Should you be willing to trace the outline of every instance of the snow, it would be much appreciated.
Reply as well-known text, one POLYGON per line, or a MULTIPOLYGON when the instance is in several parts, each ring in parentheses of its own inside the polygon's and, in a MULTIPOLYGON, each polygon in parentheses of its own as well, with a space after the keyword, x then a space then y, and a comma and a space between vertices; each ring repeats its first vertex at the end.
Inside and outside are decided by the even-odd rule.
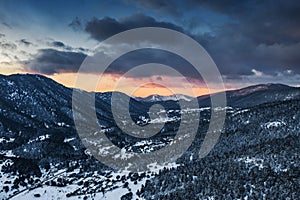
POLYGON ((274 122, 269 122, 265 123, 265 127, 269 129, 269 128, 282 126, 285 125, 286 125, 286 123, 281 121, 272 121, 274 122))
POLYGON ((295 95, 296 97, 297 93, 293 94, 294 93, 288 95, 283 99, 285 100, 289 100, 294 98, 295 95))
POLYGON ((19 94, 15 91, 12 93, 8 95, 12 98, 13 98, 19 94))
MULTIPOLYGON (((146 177, 141 180, 135 183, 129 179, 126 180, 128 183, 128 189, 123 187, 124 183, 120 181, 114 184, 113 182, 108 182, 104 181, 102 186, 117 186, 117 188, 112 190, 105 191, 104 194, 100 192, 91 194, 81 195, 76 196, 66 197, 66 193, 67 194, 81 188, 81 186, 79 186, 75 183, 69 185, 64 187, 60 187, 43 185, 40 187, 35 188, 31 190, 26 189, 12 198, 10 199, 16 200, 20 199, 24 200, 28 200, 35 199, 34 195, 39 193, 40 197, 36 199, 44 200, 53 199, 68 199, 72 200, 83 199, 84 195, 89 199, 95 199, 106 200, 119 199, 125 194, 129 193, 129 187, 133 195, 133 199, 142 199, 135 194, 146 182, 147 178, 146 177)), ((80 179, 77 181, 83 181, 81 180, 87 181, 93 179, 100 179, 104 180, 107 178, 105 177, 94 172, 94 173, 85 178, 80 179)), ((119 171, 111 173, 111 180, 117 180, 116 176, 128 176, 130 172, 124 171, 119 171)), ((59 174, 68 177, 68 173, 63 170, 59 170, 53 174, 53 177, 59 175, 59 174)), ((89 185, 89 188, 95 188, 99 185, 89 185)), ((4 180, 8 177, 3 177, 0 181, 0 183, 2 179, 4 180)), ((7 197, 6 193, 3 198, 7 197)), ((51 169, 53 170, 54 168, 52 165, 51 169)), ((71 172, 74 173, 75 171, 71 172)))
MULTIPOLYGON (((69 125, 64 122, 57 122, 57 125, 60 127, 70 127, 70 125, 69 125)), ((53 112, 52 115, 55 115, 53 112)))
POLYGON ((75 199, 79 199, 79 196, 71 197, 67 198, 66 195, 68 192, 73 191, 79 187, 76 185, 69 185, 65 187, 59 187, 49 186, 43 185, 42 187, 34 189, 35 190, 29 190, 20 194, 15 196, 16 197, 10 198, 13 200, 20 200, 18 199, 27 200, 32 200, 34 197, 35 199, 34 194, 38 194, 42 195, 38 198, 36 198, 42 200, 55 199, 68 199, 72 200, 75 199))
POLYGON ((184 95, 177 94, 172 96, 170 97, 172 97, 176 100, 180 100, 191 101, 192 100, 191 97, 188 97, 184 95))
POLYGON ((119 158, 119 157, 123 160, 129 159, 130 158, 134 156, 134 154, 129 152, 127 152, 125 148, 122 148, 120 152, 120 153, 115 155, 114 158, 119 158))
POLYGON ((29 140, 28 143, 28 144, 39 141, 42 141, 50 138, 50 135, 48 134, 44 135, 42 135, 34 139, 29 140))
POLYGON ((264 168, 264 164, 263 166, 264 161, 265 160, 253 157, 251 158, 247 156, 248 157, 243 157, 236 160, 240 162, 244 162, 244 163, 251 166, 252 167, 256 166, 260 168, 258 169, 260 169, 264 168))
POLYGON ((156 102, 157 101, 166 101, 170 100, 175 101, 182 100, 187 101, 191 101, 192 99, 192 97, 180 94, 176 94, 168 96, 152 95, 145 98, 136 98, 137 100, 142 99, 144 101, 156 102))
MULTIPOLYGON (((106 199, 110 200, 117 199, 121 199, 121 197, 129 192, 128 189, 124 188, 122 188, 122 185, 119 185, 120 187, 111 191, 106 192, 103 196, 101 192, 101 194, 97 194, 95 199, 106 199)), ((131 199, 144 199, 137 196, 136 193, 141 188, 143 184, 144 186, 147 179, 148 178, 145 178, 140 181, 137 182, 137 184, 134 184, 134 182, 130 181, 130 179, 127 180, 128 184, 129 182, 128 186, 133 194, 133 198, 131 199)), ((115 178, 119 175, 121 178, 123 175, 128 176, 129 172, 125 171, 122 171, 118 172, 112 173, 112 179, 117 179, 115 178)))
POLYGON ((34 118, 38 116, 33 114, 32 113, 31 118, 34 118))
MULTIPOLYGON (((138 147, 141 151, 143 153, 147 153, 151 152, 155 150, 155 148, 160 147, 164 147, 166 144, 164 142, 158 141, 160 142, 146 141, 138 141, 140 142, 136 142, 133 146, 134 147, 138 147)), ((132 149, 131 145, 128 149, 128 151, 131 151, 132 149)))
MULTIPOLYGON (((156 123, 163 123, 179 121, 180 119, 181 118, 176 116, 172 117, 164 117, 160 116, 160 117, 153 119, 150 120, 149 123, 155 124, 156 123)), ((203 108, 188 108, 180 110, 169 110, 168 113, 175 112, 180 113, 182 114, 187 113, 189 114, 203 111, 212 109, 209 107, 205 107, 203 108)), ((163 110, 162 110, 157 113, 158 114, 164 113, 167 111, 163 110)), ((146 118, 140 117, 144 122, 148 122, 147 120, 146 118)), ((227 109, 227 107, 225 108, 219 108, 219 110, 222 109, 222 110, 227 109)))
POLYGON ((233 96, 237 96, 250 94, 257 91, 267 90, 269 86, 268 84, 264 85, 259 85, 252 87, 245 88, 237 91, 233 94, 233 96))
POLYGON ((7 81, 7 84, 10 86, 14 85, 14 82, 12 81, 7 81))
POLYGON ((3 137, 1 138, 0 139, 0 143, 3 143, 5 141, 7 143, 9 143, 14 142, 15 138, 11 138, 7 139, 3 137))
POLYGON ((218 111, 227 110, 227 107, 217 107, 213 109, 215 110, 213 111, 218 111))
POLYGON ((279 164, 275 166, 274 169, 275 172, 287 172, 288 169, 283 167, 281 164, 279 164))
POLYGON ((44 124, 45 128, 47 128, 48 130, 49 126, 45 121, 44 124))
POLYGON ((149 123, 155 124, 156 123, 163 123, 176 121, 180 120, 180 118, 175 116, 173 117, 169 118, 171 117, 161 117, 153 119, 151 119, 149 123))
POLYGON ((180 113, 190 113, 202 111, 206 110, 210 110, 212 108, 210 107, 205 107, 201 108, 188 108, 180 110, 180 113))
POLYGON ((236 116, 236 115, 244 113, 249 111, 249 109, 241 109, 243 110, 239 110, 235 112, 234 112, 232 116, 236 116))
POLYGON ((0 153, 1 154, 7 157, 17 157, 17 156, 13 154, 12 150, 1 150, 0 153))
POLYGON ((99 156, 100 154, 103 155, 109 155, 110 153, 111 146, 109 146, 107 147, 99 148, 98 150, 99 156))
MULTIPOLYGON (((119 199, 124 195, 128 193, 129 191, 125 188, 120 187, 111 191, 106 192, 103 197, 102 193, 96 195, 95 199, 109 199, 107 200, 119 199)), ((131 199, 143 199, 145 198, 138 197, 136 194, 136 193, 140 188, 141 190, 142 185, 145 185, 146 180, 148 180, 148 178, 144 177, 141 181, 137 181, 137 184, 135 184, 129 179, 125 180, 130 184, 128 186, 133 194, 133 198, 131 199)), ((154 163, 147 166, 150 168, 151 168, 151 173, 155 174, 159 173, 159 170, 161 170, 165 167, 169 169, 171 168, 175 168, 179 166, 179 164, 173 163, 169 163, 165 165, 159 165, 156 163, 154 163)), ((129 171, 124 171, 126 170, 112 173, 112 179, 117 179, 115 178, 119 175, 121 178, 123 175, 127 176, 131 172, 129 171)))
POLYGON ((124 194, 128 193, 128 190, 125 188, 118 188, 114 190, 108 192, 103 195, 98 199, 106 199, 110 200, 117 199, 121 199, 121 198, 124 194))
POLYGON ((176 168, 179 166, 180 166, 180 164, 174 163, 165 163, 162 165, 161 165, 157 163, 152 163, 148 165, 147 164, 148 169, 152 172, 157 173, 161 170, 165 168, 167 169, 171 169, 176 168))
POLYGON ((76 139, 77 138, 72 137, 74 138, 66 138, 64 139, 64 143, 67 143, 76 139))

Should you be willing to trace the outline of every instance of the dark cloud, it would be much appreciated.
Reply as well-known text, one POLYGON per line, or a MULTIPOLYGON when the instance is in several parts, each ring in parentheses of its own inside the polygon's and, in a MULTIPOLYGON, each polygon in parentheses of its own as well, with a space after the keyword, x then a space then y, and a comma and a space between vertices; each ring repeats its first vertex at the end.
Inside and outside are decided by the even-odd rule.
MULTIPOLYGON (((47 44, 49 47, 58 49, 66 51, 76 51, 79 49, 76 49, 60 41, 56 41, 52 39, 49 39, 51 40, 47 42, 47 44)), ((79 51, 81 51, 80 49, 79 51)))
POLYGON ((4 41, 0 41, 0 47, 2 50, 6 50, 13 51, 17 49, 17 45, 11 42, 4 41))
MULTIPOLYGON (((121 56, 108 66, 105 73, 110 74, 115 74, 122 75, 135 67, 143 64, 152 63, 157 63, 166 65, 171 67, 186 77, 201 79, 201 77, 191 64, 184 59, 172 53, 165 51, 161 50, 149 49, 143 49, 130 52, 121 56)), ((27 69, 28 70, 37 72, 45 74, 52 74, 64 72, 77 72, 84 59, 86 58, 86 55, 82 53, 76 52, 59 51, 54 49, 40 49, 37 55, 33 55, 34 59, 24 63, 27 69)), ((137 77, 146 77, 154 75, 159 75, 174 76, 163 69, 161 70, 153 70, 149 68, 142 72, 137 74, 136 73, 128 76, 137 77)), ((97 72, 96 66, 92 66, 94 67, 87 69, 83 70, 88 73, 93 73, 97 72)), ((157 80, 161 80, 161 77, 157 77, 157 80)), ((102 67, 101 64, 99 63, 99 67, 102 67)))
MULTIPOLYGON (((195 0, 188 0, 181 3, 168 4, 174 10, 181 11, 184 17, 183 20, 189 23, 182 23, 186 33, 194 38, 207 49, 210 54, 217 64, 222 74, 232 78, 240 78, 240 76, 253 75, 252 69, 256 69, 264 73, 273 75, 290 69, 295 73, 300 73, 300 11, 300 4, 294 0, 289 0, 285 1, 281 0, 276 1, 266 0, 268 1, 250 0, 240 1, 230 0, 226 1, 210 0, 199 1, 195 0), (200 29, 204 26, 209 26, 205 33, 196 33, 192 30, 200 29), (210 11, 204 17, 195 12, 203 10, 210 11), (197 19, 196 23, 192 23, 192 19, 197 19), (184 14, 189 12, 189 16, 184 14)), ((136 5, 143 5, 144 8, 157 11, 164 7, 164 3, 146 1, 141 3, 136 0, 136 5)))
POLYGON ((269 0, 265 1, 254 0, 236 1, 235 0, 221 1, 213 0, 207 1, 186 0, 185 7, 189 9, 192 8, 202 7, 213 10, 213 11, 227 16, 235 23, 225 23, 222 27, 222 32, 226 32, 234 30, 236 34, 242 35, 250 39, 257 44, 265 43, 263 44, 286 43, 290 43, 299 42, 300 38, 300 29, 299 25, 300 17, 300 4, 294 0, 283 0, 273 1, 269 0))
POLYGON ((5 34, 0 33, 0 38, 4 38, 5 36, 5 34))
POLYGON ((76 49, 79 51, 84 52, 89 52, 89 49, 83 48, 84 47, 80 47, 76 49))
POLYGON ((109 17, 104 17, 106 18, 100 19, 95 18, 88 22, 85 29, 93 38, 98 40, 101 41, 113 35, 126 30, 126 27, 114 19, 109 17))
MULTIPOLYGON (((137 66, 149 63, 156 63, 165 65, 170 67, 174 69, 186 77, 192 78, 201 79, 200 75, 193 67, 190 63, 183 58, 171 52, 166 51, 157 49, 150 49, 146 48, 144 49, 132 51, 128 53, 121 56, 117 59, 107 68, 106 73, 119 74, 123 74, 137 66)), ((176 74, 171 74, 167 71, 163 69, 159 70, 160 69, 145 69, 144 71, 137 73, 132 74, 132 76, 137 77, 145 77, 158 75, 173 76, 176 74)))
POLYGON ((25 39, 21 39, 20 41, 19 39, 19 43, 28 47, 28 46, 33 45, 32 43, 25 39))
MULTIPOLYGON (((176 1, 173 3, 162 1, 155 1, 148 0, 144 1, 135 1, 137 5, 143 5, 143 7, 152 10, 158 10, 166 7, 170 7, 170 9, 180 11, 183 13, 188 13, 202 9, 210 10, 216 13, 214 15, 221 14, 223 17, 226 16, 230 19, 229 21, 235 23, 226 23, 221 26, 217 27, 222 30, 221 32, 235 31, 235 35, 239 34, 249 38, 257 44, 263 43, 267 44, 282 43, 292 43, 300 41, 300 28, 299 24, 300 18, 300 3, 294 0, 280 0, 276 1, 268 0, 264 1, 256 0, 247 0, 243 1, 229 0, 225 1, 211 0, 205 0, 201 1, 195 0, 189 0, 179 3, 176 1)), ((193 14, 191 18, 185 17, 185 21, 190 21, 194 17, 198 17, 199 22, 203 20, 201 16, 197 16, 197 14, 193 14)), ((215 20, 210 20, 212 26, 218 24, 215 20)), ((207 20, 214 16, 208 14, 207 20)))
POLYGON ((163 80, 161 76, 158 76, 156 79, 156 80, 161 81, 163 80))
MULTIPOLYGON (((243 2, 235 4, 230 2, 224 7, 220 5, 209 2, 199 3, 190 1, 190 6, 204 6, 221 13, 229 15, 233 20, 226 21, 221 25, 212 27, 212 31, 207 33, 194 33, 189 30, 169 22, 158 21, 151 17, 141 14, 137 14, 121 19, 116 19, 107 17, 100 19, 94 18, 87 23, 85 30, 95 39, 100 41, 120 32, 133 28, 150 26, 163 27, 186 33, 203 45, 213 58, 219 68, 220 72, 228 77, 239 79, 242 76, 254 75, 253 68, 267 74, 274 74, 288 70, 293 70, 293 73, 300 73, 300 62, 299 57, 300 47, 297 36, 300 30, 294 32, 290 29, 298 29, 295 23, 295 19, 289 19, 288 14, 278 14, 276 10, 277 6, 269 11, 262 10, 261 5, 255 2, 243 2), (265 17, 275 22, 276 20, 275 14, 283 16, 284 19, 277 19, 278 23, 278 27, 271 28, 272 25, 263 23, 265 17), (286 21, 293 24, 289 29, 276 31, 280 26, 289 27, 284 22, 286 21), (264 12, 269 12, 275 19, 265 16, 264 12), (247 9, 254 8, 258 9, 251 12, 246 13, 247 9), (238 18, 243 15, 242 19, 238 18)), ((125 62, 129 64, 129 59, 125 62)))
POLYGON ((82 53, 72 52, 63 51, 59 51, 54 49, 40 49, 37 55, 35 55, 34 59, 29 61, 25 63, 25 65, 28 70, 37 72, 45 74, 53 74, 63 72, 76 72, 79 68, 83 60, 85 59, 86 55, 82 53))
POLYGON ((182 32, 183 32, 183 28, 180 27, 172 23, 159 21, 149 16, 139 13, 118 20, 113 18, 107 17, 105 17, 101 19, 94 18, 87 23, 85 27, 86 32, 88 32, 91 36, 93 38, 97 40, 101 41, 111 36, 121 32, 127 30, 134 28, 145 27, 159 27, 168 28, 182 32))
MULTIPOLYGON (((91 38, 101 41, 113 35, 129 29, 141 27, 163 27, 183 32, 197 40, 208 52, 216 63, 219 68, 221 73, 229 79, 239 79, 242 77, 255 75, 253 69, 265 74, 275 76, 279 73, 283 73, 289 69, 295 74, 300 74, 300 28, 299 24, 300 20, 300 4, 296 1, 289 0, 285 1, 281 0, 275 1, 268 0, 264 1, 252 0, 239 1, 231 0, 224 1, 210 0, 198 1, 194 0, 180 1, 174 1, 170 2, 165 0, 148 0, 142 1, 130 0, 126 2, 133 2, 136 7, 140 8, 151 16, 140 13, 121 18, 108 17, 98 18, 92 18, 85 23, 77 17, 68 26, 75 30, 83 30, 87 32, 91 38), (200 13, 205 10, 204 14, 200 13)), ((35 60, 38 64, 36 70, 51 71, 46 73, 52 73, 64 71, 76 71, 77 69, 74 64, 66 64, 59 60, 65 56, 68 59, 75 57, 72 53, 80 51, 87 52, 83 49, 77 48, 72 48, 62 42, 53 40, 49 46, 62 51, 53 52, 49 50, 40 51, 35 60), (52 62, 40 62, 45 60, 46 54, 50 55, 52 62), (50 70, 49 63, 54 67, 50 70), (60 58, 55 60, 54 55, 60 58)), ((114 64, 113 68, 110 68, 107 73, 123 73, 132 68, 134 65, 141 64, 155 60, 182 70, 187 65, 171 56, 161 52, 148 53, 138 52, 120 58, 120 62, 114 64), (175 61, 181 65, 176 64, 175 61)), ((194 78, 192 70, 186 70, 186 75, 194 78)))
POLYGON ((70 24, 67 25, 70 27, 75 31, 79 31, 83 29, 82 23, 81 22, 79 18, 77 17, 74 19, 73 20, 70 24))
POLYGON ((188 0, 186 6, 190 8, 203 7, 210 9, 217 13, 228 16, 228 20, 221 25, 215 25, 212 32, 207 35, 197 35, 198 41, 204 45, 216 62, 222 72, 226 75, 237 78, 241 75, 246 75, 253 74, 252 69, 258 70, 264 73, 273 75, 290 69, 295 73, 300 73, 300 28, 299 24, 300 20, 300 4, 296 1, 252 1, 248 0, 244 1, 236 1, 232 0, 226 1, 218 1, 214 0, 208 1, 200 1, 188 0))
POLYGON ((81 52, 85 54, 85 53, 89 53, 90 51, 89 49, 81 47, 73 47, 61 41, 58 41, 52 38, 47 38, 44 40, 40 40, 40 42, 45 44, 46 45, 51 49, 53 49, 66 52, 81 52))
POLYGON ((62 42, 58 41, 54 41, 53 43, 52 41, 52 45, 55 47, 65 47, 65 44, 62 42))

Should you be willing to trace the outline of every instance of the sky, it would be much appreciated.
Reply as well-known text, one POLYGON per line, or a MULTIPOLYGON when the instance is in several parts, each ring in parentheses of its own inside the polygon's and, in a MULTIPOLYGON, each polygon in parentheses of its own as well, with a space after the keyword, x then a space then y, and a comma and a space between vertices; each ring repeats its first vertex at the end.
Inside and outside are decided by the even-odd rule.
MULTIPOLYGON (((111 0, 103 1, 97 0, 59 1, 55 0, 49 1, 26 0, 22 1, 12 0, 1 0, 0 5, 0 73, 7 75, 17 73, 35 73, 47 76, 69 87, 74 87, 77 75, 77 71, 85 58, 94 54, 95 47, 104 40, 118 33, 135 28, 146 27, 159 27, 171 29, 185 34, 192 38, 204 47, 216 64, 222 76, 226 89, 233 89, 255 84, 268 83, 281 83, 300 87, 300 4, 295 0, 268 0, 264 1, 256 0, 235 1, 231 0, 222 1, 210 0, 188 0, 184 1, 150 0, 139 1, 135 0, 111 0)), ((199 95, 221 90, 217 85, 209 91, 201 77, 188 62, 169 52, 156 50, 151 51, 146 49, 129 53, 119 58, 105 73, 97 91, 107 91, 116 90, 115 84, 122 78, 127 80, 116 89, 127 93, 138 87, 131 95, 146 96, 152 94, 170 95, 174 91, 189 95, 199 95), (126 77, 125 73, 138 65, 153 62, 162 63, 182 73, 193 89, 193 93, 186 90, 187 85, 180 76, 170 75, 159 70, 152 70, 150 65, 151 74, 141 73, 126 77)), ((99 76, 94 70, 84 72, 82 76, 89 80, 99 76)), ((106 51, 117 51, 113 46, 106 51)))

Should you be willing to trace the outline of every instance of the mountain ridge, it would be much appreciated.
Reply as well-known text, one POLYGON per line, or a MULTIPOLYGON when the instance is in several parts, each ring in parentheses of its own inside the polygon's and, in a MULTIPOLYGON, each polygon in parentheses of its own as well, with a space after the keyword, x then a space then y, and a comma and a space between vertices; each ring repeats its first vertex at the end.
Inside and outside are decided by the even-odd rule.
MULTIPOLYGON (((241 88, 231 90, 227 90, 220 92, 208 94, 200 95, 195 98, 201 99, 201 100, 210 96, 211 95, 216 95, 225 92, 227 96, 228 94, 232 96, 241 96, 256 92, 270 90, 300 90, 300 87, 291 86, 280 83, 268 83, 264 84, 257 84, 248 86, 241 88)), ((181 94, 165 95, 154 94, 144 97, 130 96, 130 97, 139 101, 151 101, 153 102, 171 100, 172 101, 181 100, 190 101, 194 98, 192 97, 187 95, 181 94)), ((39 80, 45 79, 43 80, 48 80, 53 83, 60 85, 62 87, 70 89, 70 90, 77 89, 79 88, 76 88, 68 87, 48 77, 38 74, 16 74, 6 75, 0 74, 0 78, 8 78, 14 80, 19 79, 24 80, 25 77, 34 78, 35 78, 39 80)), ((103 94, 104 95, 108 95, 112 93, 113 92, 117 92, 121 93, 123 92, 115 91, 110 91, 106 92, 92 92, 99 95, 103 94)), ((90 92, 88 91, 87 91, 81 90, 85 92, 90 92)), ((123 93, 124 94, 128 96, 130 95, 123 93)), ((35 79, 30 79, 33 80, 35 79)))

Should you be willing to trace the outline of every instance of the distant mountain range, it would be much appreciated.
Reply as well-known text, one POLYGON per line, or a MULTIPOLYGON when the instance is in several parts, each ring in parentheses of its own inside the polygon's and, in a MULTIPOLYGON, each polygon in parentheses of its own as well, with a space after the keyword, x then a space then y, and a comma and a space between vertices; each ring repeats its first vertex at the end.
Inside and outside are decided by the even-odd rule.
MULTIPOLYGON (((292 99, 300 99, 300 87, 294 87, 282 84, 277 84, 269 83, 267 84, 260 84, 247 87, 241 89, 231 90, 225 91, 227 103, 228 106, 241 108, 250 107, 265 103, 277 101, 282 101, 292 99)), ((189 102, 194 100, 194 98, 189 96, 180 94, 168 96, 153 95, 143 98, 139 97, 135 98, 136 100, 149 102, 153 102, 174 101, 183 100, 189 102)), ((211 103, 211 96, 220 94, 218 93, 213 93, 215 94, 198 96, 197 99, 200 107, 209 107, 211 103)))
POLYGON ((191 101, 193 98, 189 96, 181 94, 176 94, 168 96, 163 96, 156 94, 154 95, 150 95, 144 98, 140 97, 135 97, 136 100, 142 101, 155 102, 162 101, 166 101, 170 100, 175 101, 182 100, 187 101, 191 101))
MULTIPOLYGON (((281 84, 258 84, 260 85, 255 85, 240 89, 234 90, 226 91, 227 105, 233 107, 242 107, 240 108, 250 107, 265 103, 277 101, 282 101, 292 99, 300 99, 300 88, 296 87, 293 87, 281 84)), ((210 96, 208 95, 198 97, 199 105, 202 106, 210 106, 210 96)))

